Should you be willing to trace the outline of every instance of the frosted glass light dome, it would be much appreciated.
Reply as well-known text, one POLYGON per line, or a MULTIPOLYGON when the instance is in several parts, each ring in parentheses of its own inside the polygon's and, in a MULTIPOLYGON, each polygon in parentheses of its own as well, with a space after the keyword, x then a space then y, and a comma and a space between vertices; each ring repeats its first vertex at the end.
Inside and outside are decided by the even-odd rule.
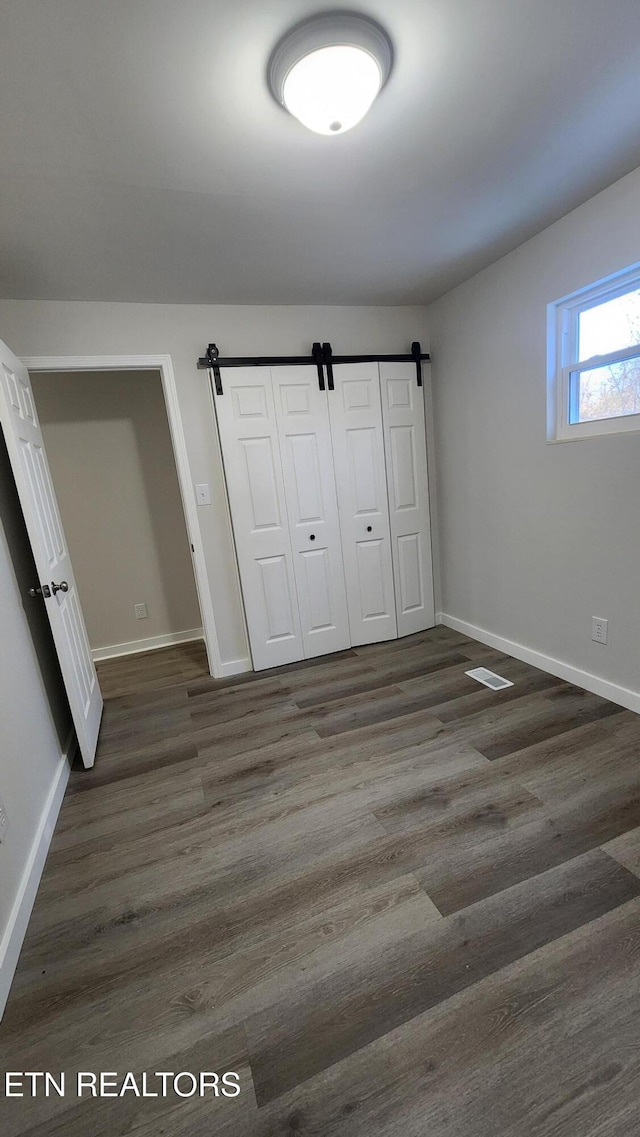
POLYGON ((336 45, 322 48, 305 56, 293 66, 286 77, 283 88, 283 102, 286 108, 308 128, 320 134, 344 133, 358 123, 368 111, 381 87, 382 77, 379 64, 366 50, 350 45, 336 45))
POLYGON ((381 27, 365 17, 344 13, 329 13, 296 26, 276 47, 269 64, 269 84, 276 99, 295 117, 312 131, 326 135, 345 133, 364 117, 388 77, 392 55, 390 41, 381 27))

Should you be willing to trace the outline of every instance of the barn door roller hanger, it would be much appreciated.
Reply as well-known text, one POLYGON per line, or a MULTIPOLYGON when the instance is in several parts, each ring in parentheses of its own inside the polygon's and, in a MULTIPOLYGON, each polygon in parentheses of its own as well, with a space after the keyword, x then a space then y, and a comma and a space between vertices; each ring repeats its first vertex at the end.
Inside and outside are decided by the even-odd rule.
POLYGON ((410 354, 338 355, 333 354, 331 344, 315 342, 310 355, 294 356, 267 356, 221 357, 217 346, 214 342, 208 345, 205 355, 197 360, 198 369, 211 370, 216 394, 223 395, 222 379, 220 369, 224 367, 279 366, 291 366, 308 365, 317 367, 319 390, 334 390, 333 365, 346 364, 380 362, 415 362, 417 385, 422 387, 422 363, 430 361, 430 354, 422 352, 420 342, 413 341, 410 354))

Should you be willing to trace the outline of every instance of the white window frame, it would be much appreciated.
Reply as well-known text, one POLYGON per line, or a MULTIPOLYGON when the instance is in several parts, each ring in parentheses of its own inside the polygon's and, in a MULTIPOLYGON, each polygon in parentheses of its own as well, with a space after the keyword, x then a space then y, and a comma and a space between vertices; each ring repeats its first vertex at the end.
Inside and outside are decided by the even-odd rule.
POLYGON ((581 313, 640 287, 640 263, 622 271, 548 305, 548 378, 547 437, 550 442, 573 440, 601 435, 640 431, 640 413, 582 422, 570 422, 571 375, 640 355, 640 345, 577 362, 579 317, 581 313))

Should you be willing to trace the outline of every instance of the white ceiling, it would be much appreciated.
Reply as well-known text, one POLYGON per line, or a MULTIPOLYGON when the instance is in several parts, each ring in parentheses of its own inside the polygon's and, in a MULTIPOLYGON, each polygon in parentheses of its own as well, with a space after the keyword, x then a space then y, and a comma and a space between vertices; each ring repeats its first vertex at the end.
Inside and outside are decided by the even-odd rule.
POLYGON ((324 8, 319 0, 0 0, 0 293, 3 297, 175 302, 400 304, 427 302, 640 164, 640 0, 372 0, 354 6, 383 22, 395 45, 395 65, 389 83, 365 120, 349 134, 328 138, 311 134, 276 105, 266 89, 265 66, 273 45, 292 23, 324 8))

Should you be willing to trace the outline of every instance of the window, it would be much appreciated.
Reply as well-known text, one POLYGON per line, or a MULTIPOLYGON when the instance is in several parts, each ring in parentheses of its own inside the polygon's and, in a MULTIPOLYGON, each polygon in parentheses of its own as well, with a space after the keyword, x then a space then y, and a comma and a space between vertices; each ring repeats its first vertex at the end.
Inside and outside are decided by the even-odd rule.
POLYGON ((549 306, 549 395, 548 436, 552 441, 586 437, 596 434, 640 430, 640 265, 599 282, 549 306))

